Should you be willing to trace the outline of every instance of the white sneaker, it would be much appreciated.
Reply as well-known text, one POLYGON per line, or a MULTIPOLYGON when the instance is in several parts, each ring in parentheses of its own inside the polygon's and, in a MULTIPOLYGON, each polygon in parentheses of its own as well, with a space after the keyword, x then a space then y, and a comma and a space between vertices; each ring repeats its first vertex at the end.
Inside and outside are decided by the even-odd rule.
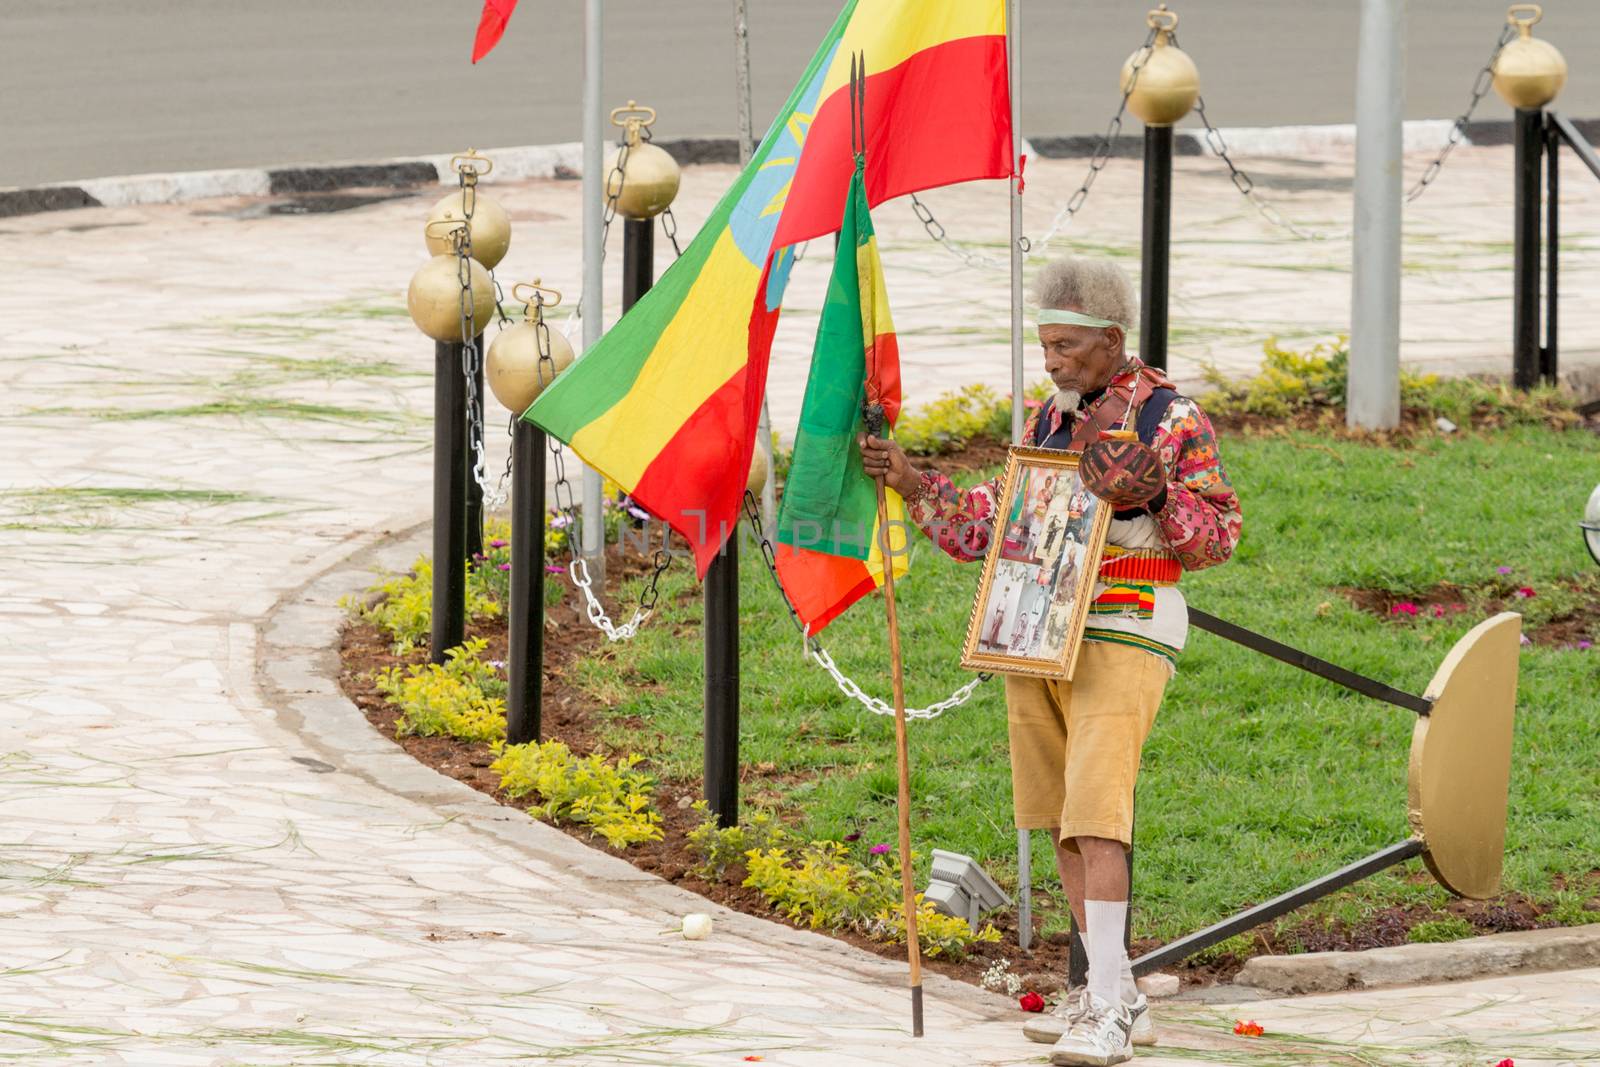
MULTIPOLYGON (((1054 1044, 1066 1031, 1075 1017, 1085 1009, 1083 1002, 1087 990, 1087 986, 1076 986, 1067 991, 1058 1005, 1050 1013, 1037 1015, 1023 1025, 1024 1037, 1039 1043, 1054 1044)), ((1136 1046, 1154 1046, 1157 1042, 1156 1031, 1145 995, 1141 993, 1133 1003, 1125 1005, 1132 1019, 1131 1043, 1136 1046)))
POLYGON ((1052 1049, 1050 1063, 1059 1067, 1101 1067, 1126 1062, 1133 1058, 1131 1036, 1133 1020, 1128 1007, 1120 1003, 1113 1005, 1089 993, 1085 1009, 1074 1018, 1052 1049))
POLYGON ((1087 985, 1071 987, 1064 992, 1058 1005, 1049 1013, 1035 1015, 1024 1023, 1023 1031, 1025 1038, 1038 1043, 1053 1044, 1065 1033, 1074 1019, 1086 1008, 1087 985))

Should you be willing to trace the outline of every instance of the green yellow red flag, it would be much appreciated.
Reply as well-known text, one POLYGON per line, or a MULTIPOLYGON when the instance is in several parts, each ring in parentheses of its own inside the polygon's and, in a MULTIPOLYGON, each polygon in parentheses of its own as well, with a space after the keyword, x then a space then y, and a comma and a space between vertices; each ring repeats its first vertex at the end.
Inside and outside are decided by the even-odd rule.
MULTIPOLYGON (((901 406, 899 355, 861 168, 851 176, 833 269, 819 323, 791 466, 779 511, 776 562, 780 580, 808 635, 816 633, 846 608, 884 583, 883 536, 875 482, 864 473, 857 438, 864 428, 863 409, 866 404, 880 404, 891 427, 901 406)), ((886 490, 890 555, 896 579, 908 570, 906 509, 897 492, 886 490)))
POLYGON ((649 511, 665 520, 693 546, 700 575, 737 523, 766 383, 770 346, 797 244, 837 229, 855 166, 848 95, 851 55, 864 54, 867 71, 863 188, 868 204, 939 185, 1012 175, 1004 0, 849 0, 752 158, 682 255, 639 302, 520 416, 567 442, 588 464, 611 478, 649 511))

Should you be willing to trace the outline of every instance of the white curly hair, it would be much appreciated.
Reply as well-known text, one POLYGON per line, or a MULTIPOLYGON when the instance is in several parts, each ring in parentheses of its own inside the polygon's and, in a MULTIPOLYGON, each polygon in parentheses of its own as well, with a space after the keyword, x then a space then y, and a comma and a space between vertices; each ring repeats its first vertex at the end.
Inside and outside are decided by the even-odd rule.
POLYGON ((1119 324, 1126 331, 1131 331, 1138 317, 1138 298, 1128 274, 1112 260, 1069 256, 1047 262, 1035 277, 1033 287, 1034 304, 1041 309, 1075 310, 1119 324))

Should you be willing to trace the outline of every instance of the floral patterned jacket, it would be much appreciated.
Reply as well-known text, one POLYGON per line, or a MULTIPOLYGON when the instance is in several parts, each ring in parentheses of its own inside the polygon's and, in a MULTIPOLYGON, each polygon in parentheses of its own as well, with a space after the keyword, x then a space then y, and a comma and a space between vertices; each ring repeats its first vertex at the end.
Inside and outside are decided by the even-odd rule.
MULTIPOLYGON (((1214 430, 1207 416, 1192 399, 1180 396, 1171 403, 1157 430, 1154 444, 1170 476, 1163 501, 1151 513, 1167 546, 1176 554, 1185 570, 1197 570, 1228 561, 1240 537, 1242 522, 1241 506, 1222 464, 1214 430)), ((959 489, 945 476, 931 469, 923 473, 918 490, 905 500, 910 518, 946 553, 961 561, 981 560, 988 547, 1002 491, 1000 476, 966 490, 959 489)), ((1156 373, 1134 360, 1086 410, 1092 414, 1097 405, 1113 401, 1119 386, 1124 404, 1137 372, 1149 377, 1156 373)), ((1041 414, 1050 419, 1049 430, 1053 434, 1060 426, 1063 415, 1048 405, 1029 417, 1022 440, 1033 441, 1041 414)))

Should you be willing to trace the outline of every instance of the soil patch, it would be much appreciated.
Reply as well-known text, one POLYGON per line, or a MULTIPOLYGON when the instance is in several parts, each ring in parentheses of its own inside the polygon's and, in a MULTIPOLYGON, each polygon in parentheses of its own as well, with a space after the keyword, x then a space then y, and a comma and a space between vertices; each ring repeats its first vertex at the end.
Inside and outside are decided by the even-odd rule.
MULTIPOLYGON (((1469 589, 1445 581, 1415 592, 1398 592, 1382 589, 1354 587, 1340 587, 1335 589, 1359 609, 1402 625, 1413 623, 1418 619, 1443 618, 1470 611, 1484 617, 1503 611, 1523 611, 1528 600, 1537 597, 1539 591, 1505 581, 1469 589)), ((1527 628, 1524 632, 1531 644, 1548 647, 1578 649, 1600 642, 1600 597, 1591 586, 1578 581, 1568 581, 1565 588, 1581 600, 1577 607, 1527 628)))

